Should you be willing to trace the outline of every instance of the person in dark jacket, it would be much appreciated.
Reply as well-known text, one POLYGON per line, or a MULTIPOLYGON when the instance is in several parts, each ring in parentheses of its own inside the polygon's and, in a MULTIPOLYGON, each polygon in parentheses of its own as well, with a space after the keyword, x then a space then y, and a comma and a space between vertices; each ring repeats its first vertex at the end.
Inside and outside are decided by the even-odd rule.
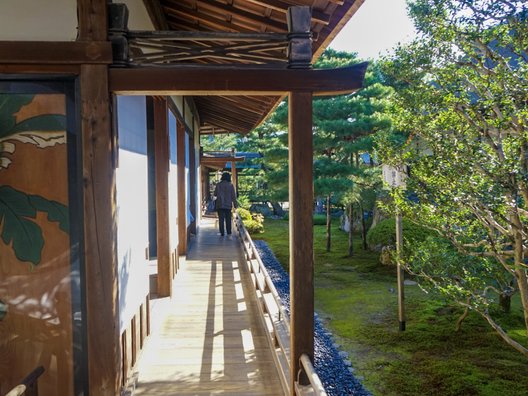
POLYGON ((214 193, 216 197, 215 207, 217 211, 219 220, 219 230, 221 235, 224 236, 224 229, 230 236, 232 231, 232 207, 237 208, 237 204, 235 188, 231 182, 231 175, 226 172, 222 174, 220 183, 216 185, 214 193))

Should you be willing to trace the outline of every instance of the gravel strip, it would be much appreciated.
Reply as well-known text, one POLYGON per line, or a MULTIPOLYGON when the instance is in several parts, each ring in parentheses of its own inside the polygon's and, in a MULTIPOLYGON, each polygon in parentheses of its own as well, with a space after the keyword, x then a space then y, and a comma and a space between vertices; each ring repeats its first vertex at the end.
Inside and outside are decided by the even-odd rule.
MULTIPOLYGON (((329 396, 342 396, 347 395, 370 396, 370 393, 365 390, 362 385, 351 373, 353 370, 348 359, 346 352, 339 351, 336 347, 330 332, 325 328, 315 312, 315 340, 314 338, 315 359, 314 366, 329 396)), ((290 309, 289 286, 289 276, 284 270, 268 245, 263 240, 256 240, 254 243, 271 278, 276 288, 281 300, 289 314, 290 309)))

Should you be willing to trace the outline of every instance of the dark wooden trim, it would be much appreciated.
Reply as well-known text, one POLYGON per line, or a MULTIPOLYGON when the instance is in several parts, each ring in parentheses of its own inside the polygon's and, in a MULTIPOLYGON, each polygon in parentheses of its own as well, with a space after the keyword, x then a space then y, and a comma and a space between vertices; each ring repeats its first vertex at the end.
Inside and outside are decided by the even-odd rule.
POLYGON ((279 95, 291 91, 310 91, 317 95, 331 95, 349 93, 362 88, 364 76, 369 63, 365 62, 352 66, 338 69, 302 70, 242 67, 204 66, 180 66, 127 69, 111 69, 109 73, 110 89, 114 93, 134 95, 209 95, 213 92, 217 95, 279 95))
POLYGON ((185 126, 183 121, 179 118, 177 118, 177 148, 176 146, 177 154, 177 181, 178 191, 177 195, 178 203, 178 255, 185 255, 187 250, 187 234, 186 217, 187 219, 186 206, 187 197, 186 190, 185 163, 185 126))
POLYGON ((80 79, 83 167, 85 259, 88 342, 88 358, 90 393, 104 395, 117 395, 121 383, 120 372, 121 363, 119 343, 119 328, 117 270, 116 231, 115 171, 113 167, 112 140, 110 117, 110 107, 107 80, 107 67, 103 65, 82 65, 80 79))
POLYGON ((111 43, 102 41, 82 42, 67 42, 11 41, 0 41, 0 64, 36 64, 40 65, 53 64, 112 64, 112 52, 111 43))
POLYGON ((291 338, 290 342, 291 354, 290 388, 291 394, 295 396, 295 383, 300 366, 300 358, 305 352, 313 362, 314 344, 314 294, 313 225, 312 219, 313 207, 313 148, 312 125, 312 94, 303 92, 290 92, 289 97, 289 190, 290 212, 289 228, 290 232, 290 293, 291 301, 290 318, 291 338))
POLYGON ((80 74, 80 65, 53 65, 31 64, 0 64, 0 74, 9 75, 7 74, 16 75, 20 75, 24 74, 26 79, 31 74, 42 76, 43 75, 53 74, 63 76, 74 76, 80 74))
POLYGON ((172 286, 170 251, 169 206, 168 176, 169 172, 169 145, 167 100, 164 98, 153 98, 154 112, 154 136, 156 192, 157 257, 157 267, 158 271, 157 282, 157 288, 158 296, 163 297, 171 296, 172 286))
POLYGON ((146 8, 150 18, 155 28, 156 29, 165 31, 169 30, 169 26, 159 0, 142 0, 146 8))

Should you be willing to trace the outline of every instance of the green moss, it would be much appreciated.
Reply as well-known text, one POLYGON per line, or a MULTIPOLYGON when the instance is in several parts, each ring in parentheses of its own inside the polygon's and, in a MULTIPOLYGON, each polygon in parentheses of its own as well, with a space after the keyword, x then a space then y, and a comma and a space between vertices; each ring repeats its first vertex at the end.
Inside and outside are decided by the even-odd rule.
MULTIPOLYGON (((525 395, 528 388, 528 360, 503 342, 482 318, 475 313, 470 313, 459 332, 455 332, 455 324, 462 311, 460 307, 449 305, 437 295, 423 293, 417 286, 407 286, 405 290, 405 304, 407 316, 407 331, 398 332, 396 281, 395 269, 378 264, 377 253, 362 250, 360 238, 355 236, 354 257, 347 257, 348 235, 339 230, 336 222, 332 228, 332 252, 326 253, 326 226, 314 226, 315 284, 316 308, 326 325, 332 330, 343 349, 349 352, 357 375, 363 377, 364 386, 375 395, 473 395, 492 396, 505 394, 512 395, 525 395)), ((265 233, 254 236, 266 240, 283 266, 288 267, 288 222, 279 220, 265 220, 265 233)), ((528 341, 524 330, 520 304, 517 296, 512 302, 512 313, 503 315, 496 308, 493 312, 500 324, 516 339, 526 345, 528 341)))

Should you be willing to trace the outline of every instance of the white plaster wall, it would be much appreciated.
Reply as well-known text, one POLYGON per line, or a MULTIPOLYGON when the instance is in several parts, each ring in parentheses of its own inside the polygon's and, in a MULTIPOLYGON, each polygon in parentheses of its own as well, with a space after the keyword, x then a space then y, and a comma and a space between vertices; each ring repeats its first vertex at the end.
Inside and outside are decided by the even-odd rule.
POLYGON ((183 108, 183 96, 171 96, 171 97, 177 108, 180 113, 181 114, 182 114, 183 108))
POLYGON ((145 249, 148 243, 148 195, 146 141, 146 120, 145 97, 118 97, 119 159, 119 166, 116 172, 117 204, 118 218, 117 222, 119 287, 120 331, 124 331, 143 302, 149 291, 149 277, 145 255, 145 249))
POLYGON ((13 41, 72 41, 76 39, 78 22, 77 17, 77 0, 0 0, 0 40, 13 41))

